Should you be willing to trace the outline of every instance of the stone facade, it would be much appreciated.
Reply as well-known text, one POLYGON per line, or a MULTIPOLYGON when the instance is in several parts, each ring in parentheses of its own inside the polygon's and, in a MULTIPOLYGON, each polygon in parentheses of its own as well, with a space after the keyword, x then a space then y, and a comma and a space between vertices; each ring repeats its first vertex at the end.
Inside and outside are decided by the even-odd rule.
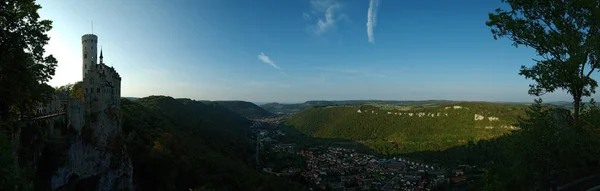
MULTIPOLYGON (((114 68, 106 65, 103 61, 103 54, 101 49, 100 56, 100 62, 93 65, 94 61, 89 61, 84 58, 84 62, 83 65, 84 69, 83 84, 82 84, 84 99, 87 114, 96 113, 111 108, 120 108, 121 86, 121 78, 114 68), (92 64, 86 63, 88 62, 92 62, 92 64)), ((85 40, 92 37, 88 34, 81 38, 82 39, 84 46, 96 47, 97 37, 93 38, 95 41, 85 43, 85 40)), ((89 54, 96 55, 95 50, 88 50, 85 54, 89 54)))

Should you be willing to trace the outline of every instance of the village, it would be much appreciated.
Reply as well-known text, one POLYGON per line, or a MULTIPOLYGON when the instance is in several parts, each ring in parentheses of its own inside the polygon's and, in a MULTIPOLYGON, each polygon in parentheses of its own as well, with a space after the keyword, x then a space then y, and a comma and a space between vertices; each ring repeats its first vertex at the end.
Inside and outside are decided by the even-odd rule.
POLYGON ((311 190, 402 190, 419 191, 452 189, 457 190, 466 190, 466 183, 470 175, 466 172, 476 171, 474 167, 463 165, 453 168, 442 167, 415 161, 402 157, 387 158, 359 152, 354 149, 331 146, 316 146, 306 147, 292 142, 276 141, 280 140, 287 140, 286 135, 282 130, 275 128, 262 128, 265 123, 275 125, 282 121, 284 117, 256 119, 251 127, 257 136, 257 143, 260 147, 261 156, 268 159, 261 161, 262 171, 279 176, 301 176, 304 184, 308 185, 311 190))

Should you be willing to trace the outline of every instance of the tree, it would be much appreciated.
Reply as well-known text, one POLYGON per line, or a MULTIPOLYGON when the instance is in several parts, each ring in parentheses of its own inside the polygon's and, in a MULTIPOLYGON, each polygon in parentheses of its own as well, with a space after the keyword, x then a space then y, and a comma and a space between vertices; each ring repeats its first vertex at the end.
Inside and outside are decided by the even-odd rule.
POLYGON ((70 91, 70 96, 74 98, 78 98, 83 99, 83 86, 82 88, 83 83, 82 81, 78 81, 73 85, 71 90, 70 91))
POLYGON ((52 55, 44 56, 44 47, 48 42, 49 38, 46 33, 51 29, 52 20, 41 20, 37 11, 42 7, 33 0, 5 0, 0 2, 0 96, 0 122, 6 122, 11 119, 15 119, 15 115, 31 112, 39 103, 49 101, 54 89, 45 83, 51 79, 55 72, 57 61, 52 55))
POLYGON ((534 80, 536 84, 530 85, 529 94, 538 96, 560 89, 565 90, 572 95, 575 109, 573 119, 576 124, 579 120, 582 97, 595 93, 595 89, 598 85, 596 81, 589 76, 594 72, 599 70, 600 66, 598 59, 600 55, 600 0, 570 0, 566 1, 548 0, 501 0, 510 5, 511 10, 496 9, 495 13, 490 13, 486 24, 491 27, 494 38, 505 37, 513 41, 513 46, 523 45, 534 48, 541 59, 533 59, 537 63, 530 67, 522 66, 520 72, 525 78, 534 80))

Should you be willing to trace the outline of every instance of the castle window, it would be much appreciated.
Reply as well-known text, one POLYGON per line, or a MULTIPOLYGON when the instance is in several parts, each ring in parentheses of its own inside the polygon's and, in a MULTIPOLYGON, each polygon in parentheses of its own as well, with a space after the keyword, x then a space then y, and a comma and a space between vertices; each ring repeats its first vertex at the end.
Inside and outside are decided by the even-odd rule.
POLYGON ((97 93, 100 93, 100 88, 97 88, 97 93))
POLYGON ((87 59, 87 53, 88 52, 84 53, 84 59, 87 59))

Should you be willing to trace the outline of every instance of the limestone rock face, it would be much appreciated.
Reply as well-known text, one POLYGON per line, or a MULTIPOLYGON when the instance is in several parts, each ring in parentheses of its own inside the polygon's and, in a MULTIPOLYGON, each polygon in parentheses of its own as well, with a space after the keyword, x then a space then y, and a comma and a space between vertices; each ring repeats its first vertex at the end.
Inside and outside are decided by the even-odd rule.
POLYGON ((118 108, 110 108, 103 111, 88 114, 84 108, 84 104, 80 102, 71 102, 68 114, 69 122, 69 128, 75 132, 68 136, 70 145, 67 151, 65 164, 58 168, 51 180, 51 190, 77 190, 83 188, 101 191, 122 190, 133 190, 133 168, 130 157, 128 156, 124 138, 121 134, 121 120, 118 108))

